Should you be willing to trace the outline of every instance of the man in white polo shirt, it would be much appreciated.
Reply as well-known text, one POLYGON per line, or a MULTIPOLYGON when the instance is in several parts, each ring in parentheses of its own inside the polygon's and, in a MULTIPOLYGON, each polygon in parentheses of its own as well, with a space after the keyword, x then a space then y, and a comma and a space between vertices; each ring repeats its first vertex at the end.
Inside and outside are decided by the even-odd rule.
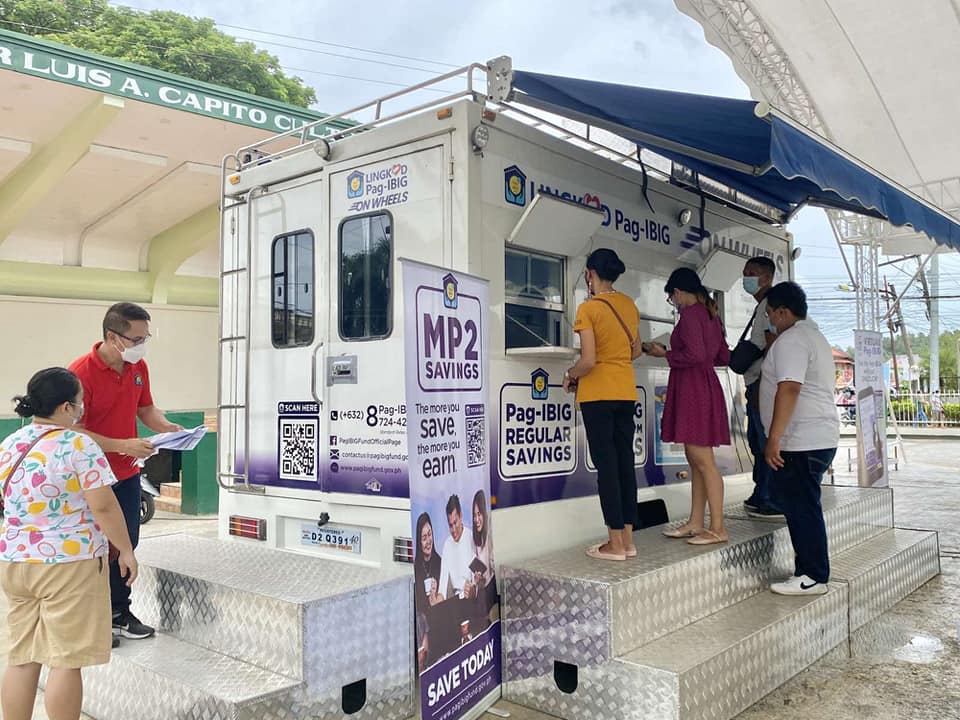
POLYGON ((835 456, 839 438, 839 423, 833 397, 835 378, 831 347, 814 322, 807 320, 807 305, 805 292, 796 283, 784 282, 773 287, 766 295, 766 313, 771 331, 777 334, 763 361, 760 391, 760 410, 767 437, 765 460, 774 471, 771 481, 772 494, 785 515, 796 557, 794 577, 771 585, 772 592, 785 595, 825 594, 830 573, 827 538, 821 503, 821 479, 835 456))

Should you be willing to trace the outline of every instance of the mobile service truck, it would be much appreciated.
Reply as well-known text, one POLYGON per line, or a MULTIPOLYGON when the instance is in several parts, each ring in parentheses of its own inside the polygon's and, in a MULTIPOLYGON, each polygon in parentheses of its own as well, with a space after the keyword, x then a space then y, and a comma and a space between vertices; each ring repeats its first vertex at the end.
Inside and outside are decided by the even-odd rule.
MULTIPOLYGON (((739 288, 744 259, 761 254, 775 261, 779 280, 792 278, 792 246, 779 213, 677 165, 666 164, 598 128, 533 111, 510 89, 510 58, 499 58, 486 65, 473 65, 237 152, 223 163, 219 441, 220 535, 250 537, 271 547, 376 566, 413 559, 408 487, 404 346, 401 257, 488 279, 490 300, 488 428, 466 442, 488 443, 498 562, 573 544, 604 534, 593 466, 573 396, 561 391, 562 376, 579 352, 571 318, 587 295, 582 276, 586 257, 594 248, 612 247, 628 266, 615 287, 633 298, 641 314, 641 338, 667 340, 676 318, 663 293, 665 278, 678 266, 694 267, 718 298, 731 344, 749 319, 755 301, 739 288), (365 112, 375 118, 319 137, 318 126, 365 112), (428 93, 459 77, 467 87, 438 99, 428 93), (412 100, 415 106, 390 113, 389 106, 412 100)), ((672 516, 686 511, 690 499, 683 448, 659 441, 658 425, 669 372, 664 362, 644 356, 635 362, 637 389, 635 452, 640 502, 663 499, 672 516)), ((727 369, 718 369, 732 421, 733 445, 718 450, 718 462, 727 477, 747 472, 752 461, 743 430, 742 380, 727 369)), ((728 494, 745 493, 749 478, 728 482, 728 494)), ((477 337, 446 337, 467 347, 477 337)))

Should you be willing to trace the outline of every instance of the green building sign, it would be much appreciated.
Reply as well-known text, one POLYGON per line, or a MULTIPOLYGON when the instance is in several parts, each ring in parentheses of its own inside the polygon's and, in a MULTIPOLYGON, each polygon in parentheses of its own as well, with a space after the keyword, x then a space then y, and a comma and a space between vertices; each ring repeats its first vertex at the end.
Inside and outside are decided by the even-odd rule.
MULTIPOLYGON (((78 86, 129 99, 189 112, 262 129, 273 134, 300 128, 323 117, 318 113, 245 93, 86 53, 58 44, 7 31, 0 31, 0 68, 78 86)), ((336 122, 310 129, 306 134, 312 139, 328 134, 332 130, 350 126, 349 122, 336 122)))

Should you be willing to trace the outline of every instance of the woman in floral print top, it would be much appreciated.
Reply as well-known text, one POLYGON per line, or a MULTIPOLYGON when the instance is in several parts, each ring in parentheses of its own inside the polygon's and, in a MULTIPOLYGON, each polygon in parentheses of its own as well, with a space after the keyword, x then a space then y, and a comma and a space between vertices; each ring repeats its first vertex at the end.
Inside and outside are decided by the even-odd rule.
POLYGON ((111 488, 116 481, 102 450, 89 437, 71 428, 83 414, 82 388, 76 376, 64 368, 50 368, 34 374, 25 396, 16 398, 18 414, 33 421, 0 442, 0 474, 4 511, 0 535, 0 583, 8 599, 9 659, 2 687, 3 716, 13 719, 31 717, 41 666, 50 667, 45 697, 48 717, 79 718, 82 695, 81 667, 109 662, 111 643, 107 536, 119 550, 120 571, 130 584, 137 575, 137 564, 119 505, 111 488))

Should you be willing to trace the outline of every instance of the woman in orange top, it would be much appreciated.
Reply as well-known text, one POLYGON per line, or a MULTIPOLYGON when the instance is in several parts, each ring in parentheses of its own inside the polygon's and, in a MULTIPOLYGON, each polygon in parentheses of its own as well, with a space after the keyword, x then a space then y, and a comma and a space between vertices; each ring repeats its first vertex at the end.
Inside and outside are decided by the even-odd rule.
POLYGON ((596 467, 601 508, 609 536, 609 542, 588 548, 587 554, 593 558, 622 561, 637 554, 632 535, 636 519, 637 490, 633 449, 635 405, 638 397, 632 361, 642 353, 639 335, 639 313, 631 298, 613 289, 613 283, 625 270, 625 266, 613 250, 602 248, 591 253, 586 262, 585 278, 591 298, 578 307, 574 329, 580 335, 581 357, 564 375, 564 390, 574 391, 582 414, 591 456, 596 467))

